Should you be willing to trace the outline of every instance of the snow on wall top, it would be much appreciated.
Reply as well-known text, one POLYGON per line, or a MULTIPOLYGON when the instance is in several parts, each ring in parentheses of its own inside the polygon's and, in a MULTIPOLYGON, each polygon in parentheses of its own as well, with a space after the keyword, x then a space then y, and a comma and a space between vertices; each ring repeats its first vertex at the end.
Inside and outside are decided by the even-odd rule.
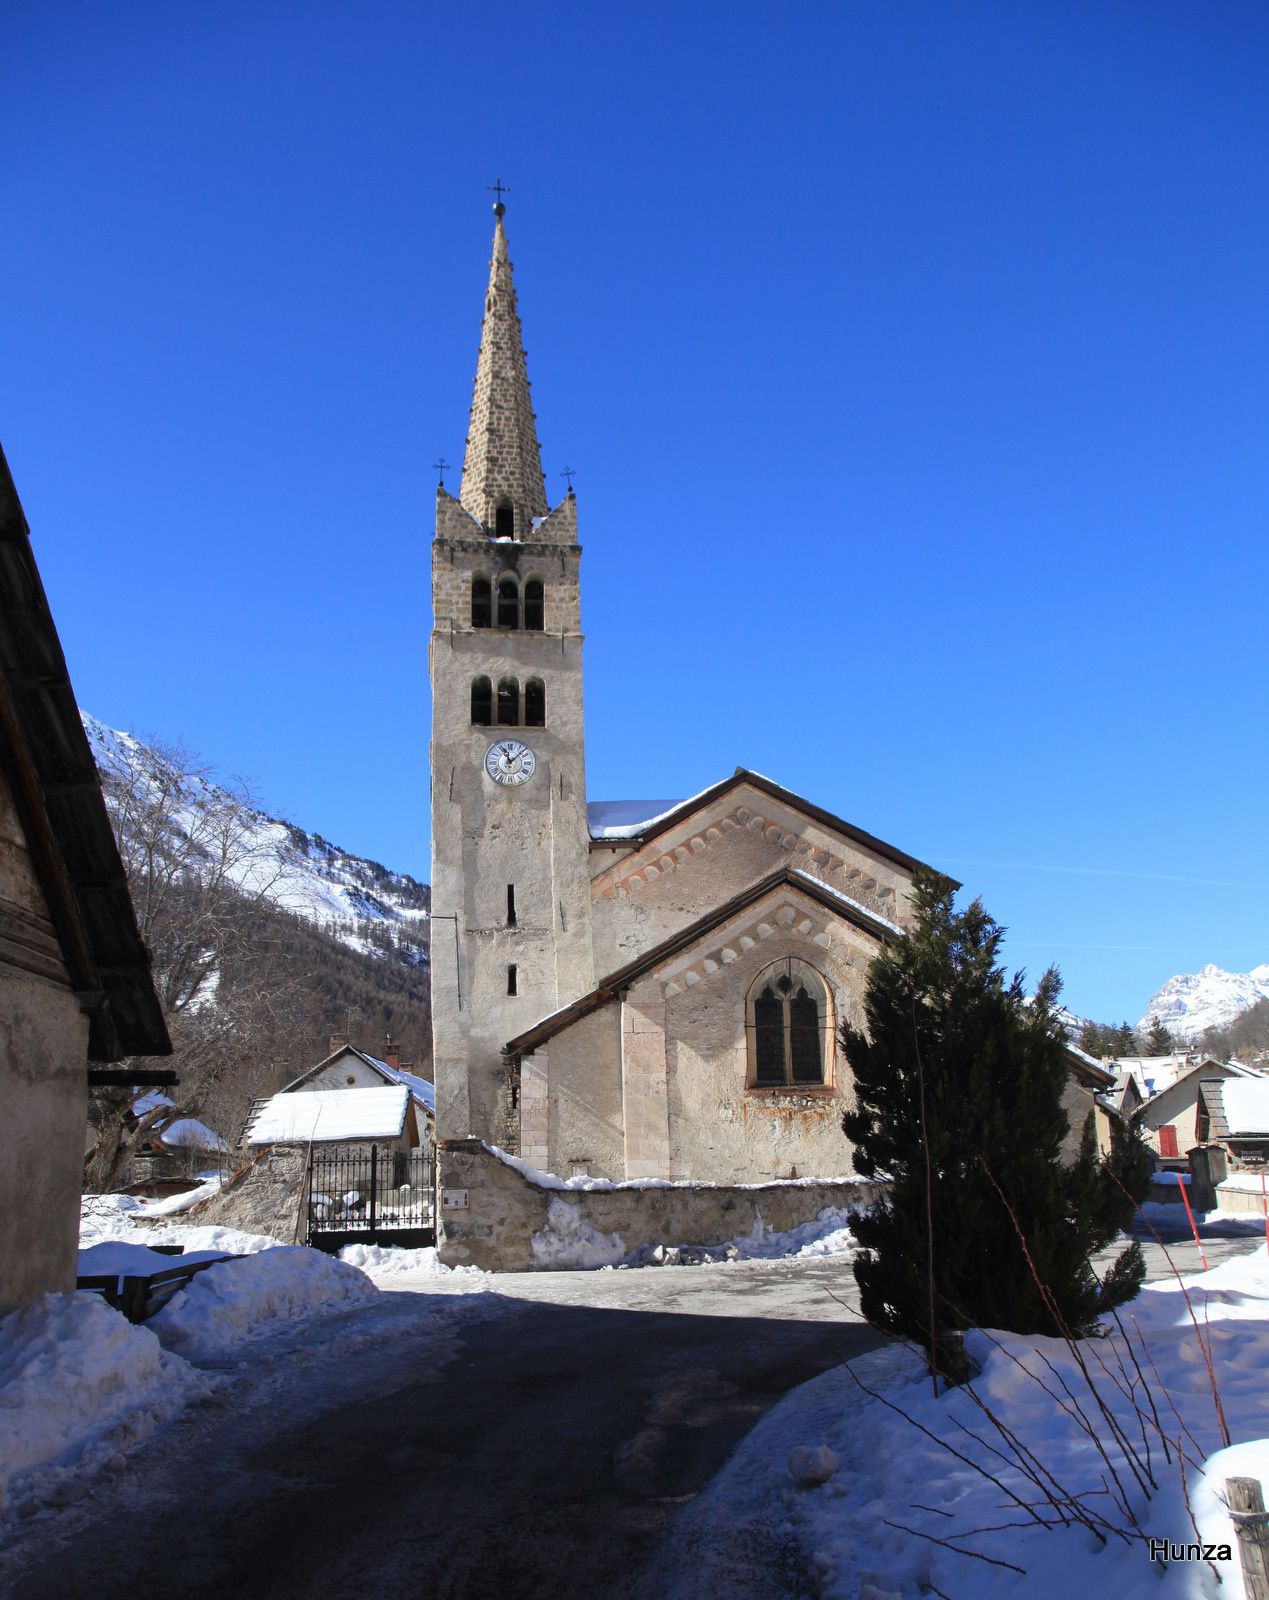
POLYGON ((258 1112, 246 1141, 251 1146, 278 1143, 318 1143, 399 1137, 404 1128, 410 1095, 406 1085, 391 1085, 378 1089, 350 1089, 293 1094, 283 1091, 273 1096, 258 1112))
POLYGON ((683 800, 624 800, 587 802, 587 811, 589 831, 593 839, 630 839, 636 837, 652 823, 660 820, 684 804, 683 800))
POLYGON ((1254 1134, 1269 1135, 1269 1081, 1254 1081, 1246 1079, 1226 1079, 1222 1086, 1222 1095, 1231 1138, 1254 1134))

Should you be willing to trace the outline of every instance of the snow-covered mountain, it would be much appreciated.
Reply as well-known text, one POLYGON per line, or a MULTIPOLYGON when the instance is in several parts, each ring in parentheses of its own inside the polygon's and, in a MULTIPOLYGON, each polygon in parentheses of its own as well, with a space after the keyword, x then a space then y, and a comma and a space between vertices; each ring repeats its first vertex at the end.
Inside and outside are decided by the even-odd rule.
POLYGON ((1172 976, 1153 996, 1140 1025, 1144 1031, 1156 1017, 1176 1036, 1187 1041, 1197 1040, 1207 1029, 1228 1026, 1241 1014, 1262 999, 1269 998, 1269 964, 1262 964, 1245 973, 1229 972, 1209 963, 1197 973, 1172 976))
MULTIPOLYGON (((430 889, 408 875, 391 872, 377 863, 341 850, 319 836, 257 810, 246 815, 242 843, 231 874, 246 893, 262 892, 269 901, 311 923, 353 950, 418 966, 427 964, 430 889)), ((172 815, 188 836, 207 815, 236 804, 236 798, 201 774, 180 773, 162 753, 80 711, 99 770, 127 782, 148 784, 152 790, 171 786, 181 795, 172 815)), ((106 787, 108 805, 115 803, 109 783, 106 787)))

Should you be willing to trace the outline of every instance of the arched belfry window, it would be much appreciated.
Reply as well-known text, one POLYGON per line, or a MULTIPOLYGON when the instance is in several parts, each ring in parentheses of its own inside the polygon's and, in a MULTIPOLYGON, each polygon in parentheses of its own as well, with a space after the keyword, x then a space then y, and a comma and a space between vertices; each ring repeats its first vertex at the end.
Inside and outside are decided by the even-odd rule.
POLYGON ((497 506, 495 513, 495 536, 499 538, 514 538, 514 512, 513 507, 508 501, 497 506))
POLYGON ((748 1081, 751 1087, 770 1088, 821 1085, 831 1082, 833 1023, 831 994, 822 976, 806 963, 790 957, 763 971, 750 987, 746 1005, 746 1028, 748 1051, 748 1081))
POLYGON ((524 589, 524 629, 532 631, 542 631, 544 627, 544 588, 541 580, 531 579, 526 582, 524 589))
POLYGON ((520 623, 519 610, 519 592, 516 580, 510 577, 505 577, 499 580, 497 587, 497 627, 502 628, 518 629, 520 623))
POLYGON ((485 577, 475 577, 472 582, 471 605, 471 623, 474 628, 489 628, 492 624, 492 588, 490 580, 485 577))
POLYGON ((531 679, 526 682, 524 689, 524 726, 529 727, 544 727, 546 722, 545 703, 545 688, 543 682, 537 679, 531 679))
POLYGON ((519 703, 520 699, 518 682, 514 679, 501 679, 498 685, 497 696, 497 725, 514 727, 519 725, 519 703))
POLYGON ((471 687, 471 725, 490 726, 493 720, 493 704, 491 680, 484 675, 473 680, 471 687))

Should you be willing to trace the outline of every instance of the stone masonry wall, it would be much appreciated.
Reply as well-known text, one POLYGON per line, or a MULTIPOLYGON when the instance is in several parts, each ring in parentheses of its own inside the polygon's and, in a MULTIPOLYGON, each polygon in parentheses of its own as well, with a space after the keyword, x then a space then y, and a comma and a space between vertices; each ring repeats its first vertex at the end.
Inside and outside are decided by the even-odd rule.
POLYGON ((449 1265, 474 1265, 486 1270, 527 1271, 567 1267, 570 1244, 576 1240, 578 1260, 597 1264, 594 1241, 600 1240, 610 1260, 619 1260, 655 1243, 710 1246, 753 1232, 757 1220, 768 1230, 782 1232, 814 1219, 825 1208, 862 1209, 874 1204, 882 1186, 861 1181, 782 1183, 742 1188, 617 1186, 610 1189, 579 1190, 548 1187, 531 1180, 476 1140, 450 1141, 438 1152, 441 1196, 439 1244, 442 1261, 449 1265), (466 1202, 462 1209, 446 1202, 460 1198, 466 1202))

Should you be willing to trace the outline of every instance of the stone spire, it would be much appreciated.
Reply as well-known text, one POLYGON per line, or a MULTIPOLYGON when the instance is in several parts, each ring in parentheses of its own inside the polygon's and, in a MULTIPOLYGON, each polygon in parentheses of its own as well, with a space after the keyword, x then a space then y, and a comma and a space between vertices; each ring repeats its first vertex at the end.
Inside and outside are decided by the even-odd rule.
POLYGON ((496 223, 477 368, 459 499, 467 512, 491 532, 508 532, 506 509, 511 511, 514 536, 523 540, 531 534, 531 518, 546 516, 548 509, 510 261, 503 223, 504 205, 495 204, 496 223))

